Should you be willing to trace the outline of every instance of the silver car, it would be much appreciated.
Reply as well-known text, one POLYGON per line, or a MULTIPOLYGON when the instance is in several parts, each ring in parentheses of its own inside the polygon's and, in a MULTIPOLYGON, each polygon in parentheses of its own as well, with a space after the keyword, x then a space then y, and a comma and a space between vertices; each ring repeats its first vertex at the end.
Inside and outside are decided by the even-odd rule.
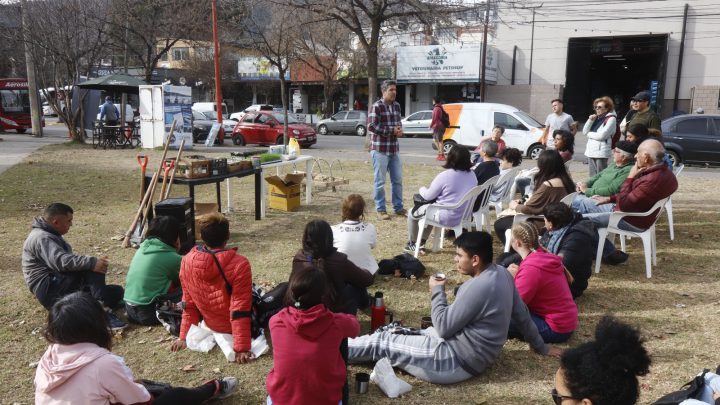
POLYGON ((424 110, 413 113, 401 121, 404 135, 411 137, 417 135, 432 136, 433 131, 430 127, 432 116, 432 110, 424 110))
POLYGON ((346 133, 353 133, 359 136, 366 136, 367 116, 367 111, 352 110, 350 111, 342 111, 335 114, 329 118, 321 120, 317 124, 317 132, 322 135, 346 133))

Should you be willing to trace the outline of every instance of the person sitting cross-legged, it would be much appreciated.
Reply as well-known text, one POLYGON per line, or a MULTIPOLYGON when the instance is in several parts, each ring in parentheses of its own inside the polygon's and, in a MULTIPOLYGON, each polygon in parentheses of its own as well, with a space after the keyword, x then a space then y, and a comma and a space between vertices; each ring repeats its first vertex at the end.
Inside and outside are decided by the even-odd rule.
POLYGON ((22 268, 24 279, 31 292, 46 309, 50 309, 55 302, 64 296, 73 292, 87 290, 108 309, 108 318, 113 329, 118 330, 127 326, 124 322, 117 318, 112 311, 122 306, 123 288, 117 285, 106 285, 106 274, 108 267, 108 257, 94 257, 74 254, 70 245, 63 237, 70 229, 73 224, 74 210, 64 203, 53 203, 44 209, 43 216, 35 218, 32 229, 23 246, 22 255, 22 268))
POLYGON ((492 264, 492 237, 487 232, 467 232, 458 236, 454 242, 456 247, 455 262, 458 273, 471 277, 459 287, 453 304, 448 304, 445 288, 446 280, 437 280, 433 277, 428 278, 431 295, 431 316, 434 327, 426 329, 421 335, 394 334, 389 331, 380 331, 349 340, 349 363, 375 362, 386 356, 393 367, 399 367, 419 379, 438 384, 451 384, 466 380, 482 373, 497 357, 507 339, 507 331, 512 321, 535 352, 558 357, 561 350, 545 344, 530 316, 527 306, 523 302, 514 284, 512 276, 505 268, 492 264))
MULTIPOLYGON (((630 212, 645 212, 660 200, 670 196, 677 190, 678 184, 677 179, 664 161, 665 149, 659 141, 652 139, 641 142, 636 155, 636 161, 622 185, 618 193, 605 197, 597 196, 593 198, 595 204, 582 204, 577 211, 593 221, 599 228, 608 226, 610 214, 615 211, 630 212)), ((654 224, 655 216, 652 212, 649 216, 641 216, 627 217, 619 222, 619 227, 626 230, 642 232, 654 224)), ((628 260, 628 255, 622 251, 616 250, 610 240, 606 240, 602 256, 603 262, 612 265, 623 263, 628 260)))
POLYGON ((156 303, 165 301, 180 302, 182 295, 179 276, 182 257, 177 252, 180 246, 180 224, 175 218, 167 216, 157 216, 150 221, 146 238, 142 243, 131 261, 126 279, 126 283, 124 300, 128 319, 132 322, 144 325, 159 325, 160 323, 156 316, 156 303))

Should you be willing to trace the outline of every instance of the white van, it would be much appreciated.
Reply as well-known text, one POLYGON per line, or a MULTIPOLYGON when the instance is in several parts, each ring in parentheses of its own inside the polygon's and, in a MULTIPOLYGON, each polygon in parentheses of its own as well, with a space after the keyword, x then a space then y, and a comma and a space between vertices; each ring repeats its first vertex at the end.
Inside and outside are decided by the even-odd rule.
MULTIPOLYGON (((210 111, 216 111, 216 102, 197 102, 192 105, 191 109, 194 111, 202 112, 202 113, 210 111)), ((223 118, 228 119, 229 115, 227 106, 223 101, 222 106, 223 113, 222 111, 223 118)))
POLYGON ((518 148, 524 155, 536 160, 544 148, 541 142, 543 130, 543 125, 526 113, 510 105, 491 103, 454 103, 442 105, 450 118, 450 127, 446 129, 443 138, 443 149, 446 154, 453 145, 461 145, 475 149, 479 144, 480 138, 491 133, 494 126, 499 125, 505 128, 503 138, 508 148, 518 148))

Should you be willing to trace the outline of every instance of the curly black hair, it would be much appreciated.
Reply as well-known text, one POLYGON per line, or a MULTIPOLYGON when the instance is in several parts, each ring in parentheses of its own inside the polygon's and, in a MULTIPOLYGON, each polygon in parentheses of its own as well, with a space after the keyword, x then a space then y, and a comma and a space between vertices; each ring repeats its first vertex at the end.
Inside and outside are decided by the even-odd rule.
POLYGON ((637 377, 648 373, 651 360, 645 348, 639 330, 610 316, 604 316, 598 324, 595 333, 595 340, 567 350, 563 354, 560 361, 564 376, 565 383, 573 397, 590 399, 594 405, 631 405, 636 403, 639 394, 637 377))

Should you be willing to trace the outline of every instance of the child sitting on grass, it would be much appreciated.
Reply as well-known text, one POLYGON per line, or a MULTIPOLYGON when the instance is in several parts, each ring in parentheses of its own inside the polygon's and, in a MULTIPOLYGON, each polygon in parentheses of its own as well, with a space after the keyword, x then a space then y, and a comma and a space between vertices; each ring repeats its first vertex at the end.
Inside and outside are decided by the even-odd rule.
POLYGON ((237 387, 237 378, 229 377, 211 381, 192 389, 173 387, 144 380, 136 382, 131 371, 125 364, 123 358, 111 353, 112 336, 105 312, 99 302, 86 292, 75 292, 62 298, 53 305, 49 312, 45 337, 50 345, 39 361, 34 382, 36 404, 69 404, 73 403, 96 404, 199 404, 211 398, 225 398, 231 395, 237 387), (160 388, 151 394, 146 387, 160 388))

